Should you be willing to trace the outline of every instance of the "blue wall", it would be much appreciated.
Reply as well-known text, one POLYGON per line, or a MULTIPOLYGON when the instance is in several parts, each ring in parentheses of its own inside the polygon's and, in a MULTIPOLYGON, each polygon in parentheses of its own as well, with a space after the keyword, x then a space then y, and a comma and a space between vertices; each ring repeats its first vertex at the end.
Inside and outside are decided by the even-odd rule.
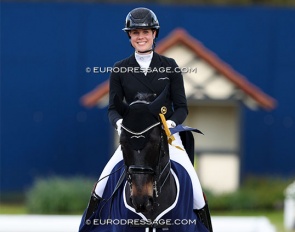
MULTIPOLYGON (((113 151, 110 140, 113 132, 109 125, 105 109, 84 109, 79 102, 79 98, 94 87, 108 78, 108 74, 86 73, 84 68, 98 66, 103 67, 112 66, 114 62, 129 55, 132 51, 125 34, 121 31, 127 13, 137 5, 80 4, 76 3, 9 3, 1 2, 1 181, 1 192, 23 190, 28 187, 36 176, 59 175, 83 175, 97 177, 113 151)), ((252 174, 290 176, 295 176, 295 34, 295 10, 279 8, 211 7, 190 7, 147 5, 157 14, 161 25, 159 40, 177 27, 182 27, 235 69, 278 101, 278 107, 272 112, 243 110, 243 175, 252 174)))

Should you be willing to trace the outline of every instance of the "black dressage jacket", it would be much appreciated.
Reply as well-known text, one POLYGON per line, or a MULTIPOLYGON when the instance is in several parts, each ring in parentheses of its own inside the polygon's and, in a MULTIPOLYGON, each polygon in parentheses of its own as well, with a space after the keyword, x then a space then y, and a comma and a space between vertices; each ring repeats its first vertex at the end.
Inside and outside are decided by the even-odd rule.
POLYGON ((135 97, 138 93, 150 93, 155 98, 164 90, 166 86, 170 84, 170 90, 168 94, 167 101, 165 105, 167 109, 165 116, 167 120, 169 119, 173 121, 177 124, 183 123, 188 113, 187 104, 182 75, 174 59, 163 56, 153 52, 153 56, 151 62, 147 75, 140 71, 140 67, 133 54, 129 57, 115 63, 110 78, 110 87, 109 100, 108 115, 111 123, 116 129, 116 122, 122 117, 116 109, 114 103, 114 97, 116 93, 120 99, 125 100, 127 104, 129 104, 134 101, 135 97))

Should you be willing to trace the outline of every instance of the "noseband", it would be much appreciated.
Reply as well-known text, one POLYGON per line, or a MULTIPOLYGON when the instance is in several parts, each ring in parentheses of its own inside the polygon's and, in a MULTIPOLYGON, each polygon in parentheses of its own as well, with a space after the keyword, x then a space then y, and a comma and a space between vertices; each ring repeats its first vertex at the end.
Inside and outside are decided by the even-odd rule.
MULTIPOLYGON (((170 166, 171 168, 170 158, 168 161, 165 165, 163 169, 161 169, 160 164, 160 160, 166 153, 165 149, 164 148, 164 139, 163 132, 164 132, 161 128, 160 142, 158 160, 157 165, 154 170, 154 168, 149 166, 141 165, 134 165, 126 166, 126 168, 127 180, 130 186, 130 189, 132 189, 132 175, 136 174, 143 175, 152 175, 153 177, 153 188, 155 196, 156 197, 158 197, 161 192, 161 190, 163 186, 168 178, 170 174, 170 166), (168 167, 168 171, 169 170, 165 176, 163 175, 165 171, 168 167)), ((134 132, 123 125, 122 126, 123 129, 133 135, 131 137, 137 138, 142 137, 144 133, 150 130, 159 125, 160 125, 160 122, 157 122, 144 130, 140 132, 134 132)), ((138 154, 140 154, 140 150, 138 150, 138 154)))

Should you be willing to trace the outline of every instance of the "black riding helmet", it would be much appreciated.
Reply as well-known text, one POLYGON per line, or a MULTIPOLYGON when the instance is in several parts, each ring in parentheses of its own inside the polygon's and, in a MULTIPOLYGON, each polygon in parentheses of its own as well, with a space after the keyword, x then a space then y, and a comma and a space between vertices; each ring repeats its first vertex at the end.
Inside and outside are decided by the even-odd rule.
POLYGON ((156 39, 159 33, 159 28, 160 28, 158 20, 154 12, 149 9, 141 7, 140 8, 136 8, 129 12, 126 18, 125 24, 125 28, 121 29, 128 33, 127 34, 130 39, 129 33, 128 32, 133 29, 152 29, 156 30, 156 36, 155 34, 156 39))

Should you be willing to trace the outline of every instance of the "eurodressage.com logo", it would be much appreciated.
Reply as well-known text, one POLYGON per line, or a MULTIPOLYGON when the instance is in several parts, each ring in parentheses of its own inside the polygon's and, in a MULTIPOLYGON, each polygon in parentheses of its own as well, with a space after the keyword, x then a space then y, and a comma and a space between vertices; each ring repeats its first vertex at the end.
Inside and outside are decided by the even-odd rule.
POLYGON ((197 68, 195 67, 177 67, 173 68, 171 67, 156 67, 152 68, 150 67, 146 68, 136 67, 86 67, 85 71, 88 73, 100 74, 109 73, 197 73, 197 68))
POLYGON ((194 219, 173 219, 175 220, 169 219, 160 219, 155 221, 149 220, 151 219, 146 220, 142 219, 95 219, 91 220, 89 219, 84 222, 88 225, 102 226, 107 225, 114 225, 121 226, 126 225, 134 227, 151 227, 149 226, 156 227, 160 227, 176 225, 196 225, 198 220, 194 219))

